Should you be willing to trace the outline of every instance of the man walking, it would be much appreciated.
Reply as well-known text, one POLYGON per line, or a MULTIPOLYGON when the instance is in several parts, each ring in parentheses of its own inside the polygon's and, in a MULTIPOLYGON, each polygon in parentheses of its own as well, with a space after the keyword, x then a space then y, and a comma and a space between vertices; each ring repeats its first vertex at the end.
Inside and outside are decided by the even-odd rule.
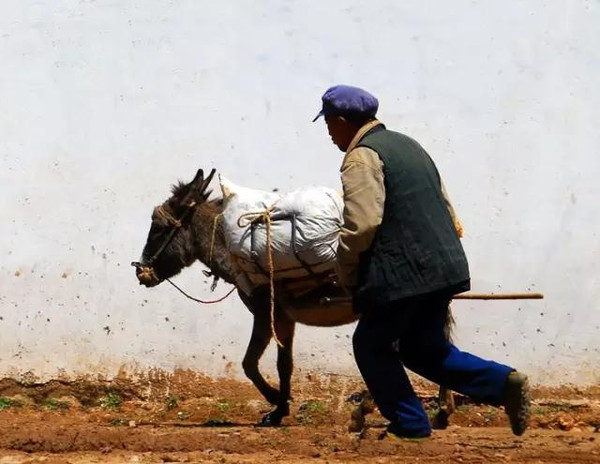
POLYGON ((508 366, 485 360, 460 350, 447 340, 444 329, 448 315, 448 307, 453 295, 470 289, 470 277, 466 257, 457 232, 459 224, 435 165, 424 149, 410 137, 389 130, 375 118, 378 107, 378 100, 365 90, 340 84, 327 90, 322 98, 322 108, 314 121, 323 115, 332 141, 345 155, 340 169, 344 193, 344 222, 340 235, 338 251, 338 277, 341 284, 351 289, 354 309, 361 315, 353 337, 355 359, 366 384, 380 411, 390 422, 387 433, 406 438, 426 437, 432 433, 427 416, 408 379, 404 366, 425 378, 484 403, 505 407, 514 433, 520 435, 525 431, 529 418, 529 388, 527 377, 508 366), (393 341, 398 341, 399 351, 392 348, 393 341))

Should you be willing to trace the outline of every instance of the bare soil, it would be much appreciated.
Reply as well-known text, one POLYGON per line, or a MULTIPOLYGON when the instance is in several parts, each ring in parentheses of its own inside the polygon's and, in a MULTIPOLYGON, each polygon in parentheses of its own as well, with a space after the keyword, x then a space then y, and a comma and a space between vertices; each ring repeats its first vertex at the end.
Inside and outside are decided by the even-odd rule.
MULTIPOLYGON (((254 425, 271 407, 259 397, 252 384, 229 379, 210 379, 186 370, 171 374, 152 372, 134 379, 123 375, 111 381, 84 379, 45 382, 19 382, 9 379, 0 380, 0 463, 111 463, 134 462, 260 463, 359 463, 417 462, 454 463, 522 462, 531 463, 600 463, 600 386, 583 389, 564 387, 557 389, 535 389, 531 429, 522 437, 516 437, 510 432, 503 410, 469 402, 466 398, 457 396, 458 411, 450 418, 451 426, 445 430, 436 430, 430 439, 415 441, 381 437, 386 421, 376 413, 368 417, 368 429, 362 438, 347 431, 352 405, 347 399, 350 394, 363 388, 359 379, 332 375, 296 374, 294 386, 295 395, 290 417, 279 428, 259 428, 254 425)), ((431 415, 437 411, 434 386, 417 382, 417 390, 431 415)))

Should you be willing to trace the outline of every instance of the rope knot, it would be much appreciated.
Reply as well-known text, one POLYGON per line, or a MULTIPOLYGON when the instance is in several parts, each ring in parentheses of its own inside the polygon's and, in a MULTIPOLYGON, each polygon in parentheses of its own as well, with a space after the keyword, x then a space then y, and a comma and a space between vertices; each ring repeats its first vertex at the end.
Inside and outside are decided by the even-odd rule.
POLYGON ((265 210, 258 212, 250 212, 243 214, 238 218, 237 223, 238 227, 243 228, 249 225, 263 223, 267 224, 271 222, 271 217, 272 207, 265 210))
POLYGON ((183 226, 182 225, 181 221, 175 218, 162 206, 162 205, 158 207, 156 211, 158 215, 162 218, 170 225, 176 228, 180 228, 183 226))

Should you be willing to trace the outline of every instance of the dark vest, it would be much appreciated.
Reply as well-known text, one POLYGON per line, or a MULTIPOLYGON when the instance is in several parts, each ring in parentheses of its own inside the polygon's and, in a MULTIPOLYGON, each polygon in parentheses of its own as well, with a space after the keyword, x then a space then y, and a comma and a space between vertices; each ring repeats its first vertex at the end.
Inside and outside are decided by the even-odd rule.
POLYGON ((382 160, 385 180, 385 200, 383 218, 370 248, 361 254, 358 269, 358 284, 354 296, 354 304, 358 311, 367 310, 370 306, 384 304, 401 299, 424 294, 438 292, 458 293, 470 289, 467 260, 442 194, 440 176, 431 158, 417 142, 405 135, 387 130, 379 126, 367 134, 358 145, 372 148, 382 160))

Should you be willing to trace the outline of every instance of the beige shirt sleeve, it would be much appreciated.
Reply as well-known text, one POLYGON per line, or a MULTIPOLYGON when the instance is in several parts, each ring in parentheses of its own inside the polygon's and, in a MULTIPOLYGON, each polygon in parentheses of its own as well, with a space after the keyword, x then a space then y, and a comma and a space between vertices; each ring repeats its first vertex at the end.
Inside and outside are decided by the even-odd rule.
POLYGON ((346 156, 342 165, 341 172, 344 200, 343 225, 340 233, 337 260, 337 272, 340 283, 345 286, 352 286, 356 284, 356 270, 361 253, 370 247, 376 231, 381 223, 383 215, 385 198, 384 177, 381 160, 375 151, 366 147, 359 147, 350 151, 346 156))

